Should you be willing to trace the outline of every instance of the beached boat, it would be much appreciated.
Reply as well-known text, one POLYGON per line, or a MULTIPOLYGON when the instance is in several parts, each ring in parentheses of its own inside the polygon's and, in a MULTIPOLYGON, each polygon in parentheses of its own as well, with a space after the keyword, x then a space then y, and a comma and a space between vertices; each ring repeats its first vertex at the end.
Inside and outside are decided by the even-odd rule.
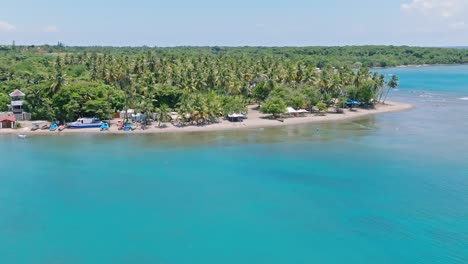
POLYGON ((48 126, 46 121, 34 121, 36 122, 32 122, 31 127, 31 131, 35 131, 41 129, 47 129, 50 127, 48 126))
POLYGON ((123 126, 124 126, 121 120, 118 120, 117 123, 118 130, 123 130, 123 126))
POLYGON ((136 129, 132 127, 131 123, 125 123, 124 127, 123 128, 124 131, 132 131, 136 129))
POLYGON ((355 100, 353 100, 350 99, 346 101, 346 106, 350 107, 359 106, 363 104, 359 101, 355 100))
POLYGON ((58 125, 54 123, 54 124, 51 125, 49 129, 50 131, 54 131, 57 130, 58 126, 58 125))
POLYGON ((58 130, 61 131, 62 131, 67 127, 64 125, 60 125, 59 127, 58 125, 58 130))
POLYGON ((103 123, 103 122, 96 118, 80 118, 76 120, 78 121, 67 123, 67 127, 70 128, 100 128, 103 123))
POLYGON ((109 124, 105 122, 104 121, 100 127, 101 132, 102 131, 110 129, 109 128, 109 124))

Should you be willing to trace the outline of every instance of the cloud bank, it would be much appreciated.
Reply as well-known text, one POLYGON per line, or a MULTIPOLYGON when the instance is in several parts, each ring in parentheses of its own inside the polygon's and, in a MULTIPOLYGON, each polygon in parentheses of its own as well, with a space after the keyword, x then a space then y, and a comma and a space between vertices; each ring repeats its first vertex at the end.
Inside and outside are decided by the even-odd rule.
POLYGON ((423 19, 429 19, 433 22, 437 22, 447 28, 454 29, 460 29, 465 27, 466 21, 465 21, 468 17, 468 0, 413 0, 410 2, 401 4, 401 9, 405 12, 423 19))
POLYGON ((13 25, 5 21, 0 21, 0 32, 12 32, 16 31, 16 27, 13 25))

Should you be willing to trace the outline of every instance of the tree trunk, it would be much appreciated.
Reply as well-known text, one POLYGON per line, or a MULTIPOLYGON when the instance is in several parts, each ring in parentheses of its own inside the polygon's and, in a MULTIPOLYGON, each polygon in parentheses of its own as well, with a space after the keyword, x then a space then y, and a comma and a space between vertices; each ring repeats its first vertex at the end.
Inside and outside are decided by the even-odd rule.
MULTIPOLYGON (((381 91, 379 94, 378 102, 381 102, 384 92, 385 91, 381 91)), ((388 92, 387 93, 388 95, 388 92)))
POLYGON ((125 123, 129 122, 128 121, 128 97, 126 94, 125 99, 125 123))
POLYGON ((383 101, 382 102, 384 105, 385 103, 385 102, 388 96, 389 92, 391 88, 389 87, 387 90, 386 96, 385 97, 383 101))

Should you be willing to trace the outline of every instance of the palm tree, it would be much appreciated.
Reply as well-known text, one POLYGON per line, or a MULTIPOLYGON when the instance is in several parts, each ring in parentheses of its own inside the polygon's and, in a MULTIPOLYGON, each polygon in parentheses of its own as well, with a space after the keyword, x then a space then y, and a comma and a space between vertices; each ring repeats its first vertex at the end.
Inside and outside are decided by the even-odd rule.
POLYGON ((129 74, 120 68, 119 71, 115 73, 116 79, 114 85, 122 91, 125 95, 125 112, 126 120, 124 121, 128 121, 128 110, 130 106, 135 98, 135 93, 136 93, 134 84, 129 74))
POLYGON ((385 76, 376 72, 371 76, 372 80, 374 83, 374 89, 376 97, 379 97, 374 99, 376 99, 380 102, 381 97, 383 93, 385 84, 385 76))
POLYGON ((144 119, 142 123, 142 127, 146 126, 148 123, 147 124, 148 119, 148 115, 154 111, 154 108, 152 100, 149 98, 145 98, 143 95, 142 98, 141 96, 136 104, 136 111, 137 111, 144 114, 144 119))
POLYGON ((161 122, 165 122, 169 121, 171 117, 170 114, 171 110, 166 104, 162 104, 160 107, 156 108, 156 112, 158 117, 158 127, 162 126, 161 125, 161 122))
POLYGON ((392 76, 388 82, 387 85, 387 92, 385 97, 382 103, 385 103, 386 98, 387 99, 389 92, 391 89, 395 89, 399 84, 399 80, 397 76, 396 75, 392 75, 392 76))
POLYGON ((97 81, 98 79, 98 72, 97 65, 94 63, 91 70, 91 78, 90 76, 91 81, 97 81))
POLYGON ((208 117, 210 120, 210 122, 217 122, 217 119, 223 115, 223 107, 219 96, 214 92, 209 92, 205 97, 205 103, 208 110, 208 117))
POLYGON ((66 85, 66 76, 61 70, 57 70, 55 75, 51 77, 52 81, 52 83, 50 86, 50 95, 53 95, 57 93, 61 90, 62 87, 66 85))
POLYGON ((361 67, 357 73, 356 73, 354 81, 354 85, 357 87, 358 87, 365 81, 369 79, 369 69, 365 67, 362 68, 361 67))
POLYGON ((193 94, 185 93, 184 92, 180 98, 178 105, 178 112, 181 117, 185 124, 186 118, 188 115, 191 119, 191 116, 194 110, 193 98, 193 94))
POLYGON ((202 123, 203 125, 206 121, 206 120, 210 118, 210 110, 208 107, 206 98, 203 95, 199 94, 195 94, 193 97, 192 102, 193 106, 193 110, 191 113, 191 117, 193 121, 197 124, 202 123))

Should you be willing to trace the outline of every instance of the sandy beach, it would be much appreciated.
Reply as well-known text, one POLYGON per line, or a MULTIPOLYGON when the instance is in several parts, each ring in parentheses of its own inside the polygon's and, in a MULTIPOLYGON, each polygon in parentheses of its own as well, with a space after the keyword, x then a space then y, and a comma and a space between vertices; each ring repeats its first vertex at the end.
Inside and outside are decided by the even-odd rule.
POLYGON ((385 102, 387 103, 378 105, 373 109, 365 109, 359 108, 351 110, 345 108, 343 113, 334 113, 332 108, 324 115, 318 115, 314 113, 306 115, 302 117, 297 117, 283 118, 283 122, 272 119, 267 119, 268 115, 260 113, 255 106, 249 106, 248 118, 241 122, 231 122, 220 119, 219 123, 201 126, 194 126, 176 127, 169 123, 165 123, 165 127, 161 128, 157 126, 157 122, 153 122, 153 124, 145 129, 138 128, 132 131, 119 131, 116 125, 117 119, 112 121, 108 131, 101 131, 97 128, 73 129, 66 129, 62 131, 55 131, 41 130, 31 131, 31 122, 20 122, 23 128, 17 129, 0 129, 0 134, 50 135, 67 134, 82 134, 86 133, 107 134, 138 134, 192 132, 215 131, 261 128, 324 122, 335 122, 353 119, 365 116, 383 113, 403 111, 414 107, 410 104, 395 102, 385 102))

